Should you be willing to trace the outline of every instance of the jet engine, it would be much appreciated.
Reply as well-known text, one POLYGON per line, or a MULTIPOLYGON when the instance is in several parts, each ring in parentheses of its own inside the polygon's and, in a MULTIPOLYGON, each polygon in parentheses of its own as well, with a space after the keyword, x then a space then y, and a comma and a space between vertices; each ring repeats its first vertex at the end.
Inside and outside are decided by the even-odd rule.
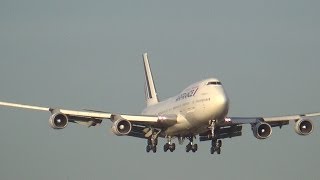
POLYGON ((260 122, 261 123, 254 124, 252 125, 252 129, 254 136, 258 139, 265 139, 271 136, 272 132, 272 128, 268 123, 260 122))
POLYGON ((131 131, 132 127, 132 124, 127 120, 123 119, 119 119, 114 122, 112 127, 112 131, 115 135, 120 136, 128 135, 131 131))
POLYGON ((295 126, 295 132, 300 135, 309 135, 313 130, 313 126, 312 121, 311 121, 307 119, 298 119, 300 120, 296 121, 295 126))
POLYGON ((65 128, 68 124, 68 117, 64 114, 60 113, 56 113, 52 115, 51 116, 49 120, 49 123, 52 128, 55 129, 61 129, 65 128))

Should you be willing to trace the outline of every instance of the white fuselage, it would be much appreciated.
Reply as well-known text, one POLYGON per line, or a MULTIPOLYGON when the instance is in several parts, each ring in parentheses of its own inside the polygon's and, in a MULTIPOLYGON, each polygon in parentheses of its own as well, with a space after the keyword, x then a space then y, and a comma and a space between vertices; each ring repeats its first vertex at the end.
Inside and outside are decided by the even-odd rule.
POLYGON ((216 79, 211 78, 194 84, 188 87, 182 91, 179 95, 175 96, 151 106, 148 106, 141 114, 148 115, 177 115, 177 124, 174 125, 166 129, 165 134, 171 136, 178 135, 182 136, 186 135, 202 133, 208 130, 209 123, 212 119, 220 122, 224 121, 229 109, 229 100, 220 82, 216 79))

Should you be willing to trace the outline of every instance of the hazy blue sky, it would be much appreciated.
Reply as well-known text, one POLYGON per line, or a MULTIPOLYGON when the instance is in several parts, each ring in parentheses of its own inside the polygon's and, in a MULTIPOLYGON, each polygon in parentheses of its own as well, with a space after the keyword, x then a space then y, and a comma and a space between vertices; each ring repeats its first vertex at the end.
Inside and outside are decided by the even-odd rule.
MULTIPOLYGON (((0 100, 74 109, 92 109, 130 113, 139 113, 144 106, 144 76, 141 57, 142 52, 148 52, 159 96, 163 99, 176 94, 188 85, 202 79, 209 77, 217 77, 222 81, 231 100, 230 116, 271 116, 320 111, 319 81, 320 53, 320 1, 282 0, 256 1, 257 0, 231 1, 109 1, 58 0, 54 1, 32 0, 0 0, 0 100)), ((88 128, 72 124, 63 130, 55 131, 48 126, 49 113, 0 108, 0 179, 7 180, 21 179, 40 180, 133 179, 235 179, 258 180, 281 179, 288 180, 319 179, 320 155, 320 123, 315 121, 316 129, 312 135, 303 137, 296 135, 291 125, 280 130, 274 129, 272 137, 263 141, 255 139, 249 127, 245 127, 242 137, 224 140, 221 156, 209 155, 210 142, 199 143, 199 151, 194 154, 186 154, 184 145, 178 147, 174 153, 164 153, 161 148, 165 141, 161 140, 159 154, 145 153, 146 141, 129 137, 117 137, 110 132, 111 123, 107 122, 96 128, 88 128)))

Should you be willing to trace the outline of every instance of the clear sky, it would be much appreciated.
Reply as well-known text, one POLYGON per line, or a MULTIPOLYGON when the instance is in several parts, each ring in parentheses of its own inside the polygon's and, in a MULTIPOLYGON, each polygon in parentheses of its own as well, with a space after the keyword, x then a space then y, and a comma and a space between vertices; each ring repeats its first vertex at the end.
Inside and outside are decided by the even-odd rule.
MULTIPOLYGON (((231 100, 230 116, 265 116, 284 115, 320 111, 319 83, 320 51, 320 1, 282 0, 259 1, 253 0, 231 1, 108 1, 58 0, 54 1, 32 0, 0 0, 0 100, 74 109, 93 109, 126 113, 140 113, 144 105, 144 76, 141 56, 143 52, 148 52, 159 96, 163 99, 174 95, 191 83, 210 77, 218 77, 222 82, 231 100)), ((199 150, 196 154, 185 153, 185 145, 179 146, 174 153, 164 153, 161 148, 165 141, 161 139, 158 153, 154 154, 145 152, 146 141, 129 137, 117 137, 110 132, 111 123, 107 122, 98 127, 88 128, 73 124, 62 130, 53 130, 48 125, 49 113, 0 108, 0 179, 7 180, 23 179, 34 180, 139 179, 227 179, 266 180, 273 179, 294 180, 319 178, 320 156, 320 123, 315 121, 315 130, 312 135, 304 137, 298 136, 290 124, 281 130, 275 128, 271 137, 262 141, 254 138, 249 126, 244 128, 243 136, 224 140, 221 156, 212 156, 209 152, 210 142, 199 143, 199 150)))

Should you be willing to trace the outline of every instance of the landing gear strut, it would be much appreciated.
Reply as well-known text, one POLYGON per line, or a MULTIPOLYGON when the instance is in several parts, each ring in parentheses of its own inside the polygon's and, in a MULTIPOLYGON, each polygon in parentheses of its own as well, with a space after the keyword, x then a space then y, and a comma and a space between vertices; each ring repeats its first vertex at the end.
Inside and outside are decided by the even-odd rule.
POLYGON ((214 120, 213 119, 210 123, 210 127, 209 127, 211 130, 211 138, 212 138, 211 142, 212 140, 211 145, 212 145, 210 149, 210 153, 213 154, 215 153, 213 152, 217 152, 217 154, 221 154, 221 150, 222 142, 221 140, 217 140, 215 132, 215 125, 216 121, 214 120))
POLYGON ((167 137, 168 141, 164 146, 164 152, 167 152, 169 149, 171 153, 172 152, 175 150, 176 147, 174 142, 173 144, 171 141, 171 137, 169 136, 167 137))
POLYGON ((190 143, 188 143, 188 145, 186 147, 186 152, 191 152, 189 151, 196 152, 198 149, 198 145, 193 143, 193 136, 189 136, 191 137, 186 137, 189 139, 190 143))

